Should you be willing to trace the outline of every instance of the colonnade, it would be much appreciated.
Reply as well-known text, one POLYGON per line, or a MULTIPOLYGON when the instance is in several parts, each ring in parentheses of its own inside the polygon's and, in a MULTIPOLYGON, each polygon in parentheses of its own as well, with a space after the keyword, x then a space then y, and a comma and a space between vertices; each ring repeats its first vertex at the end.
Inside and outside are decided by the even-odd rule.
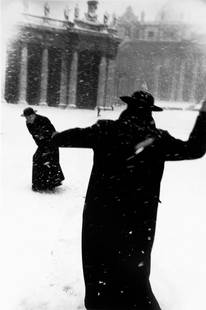
MULTIPOLYGON (((58 85, 58 89, 56 89, 58 100, 51 103, 48 94, 52 85, 48 86, 51 82, 49 77, 51 66, 53 66, 51 55, 49 55, 49 51, 50 47, 45 44, 39 44, 41 58, 40 61, 39 67, 40 75, 30 82, 30 84, 39 82, 38 101, 34 104, 43 105, 57 105, 63 107, 79 107, 77 91, 78 91, 79 76, 78 74, 81 69, 81 65, 79 59, 79 55, 82 51, 75 49, 68 52, 63 49, 59 49, 60 57, 59 62, 61 65, 56 69, 58 72, 57 76, 60 80, 58 85)), ((96 91, 96 102, 92 102, 90 107, 95 108, 96 106, 103 107, 109 107, 113 104, 114 96, 114 84, 115 64, 115 60, 108 57, 103 51, 99 56, 99 63, 97 64, 98 78, 96 91)), ((32 104, 28 100, 28 88, 29 53, 33 52, 29 50, 29 44, 23 42, 20 47, 19 56, 19 70, 16 72, 18 81, 18 89, 17 102, 32 104)), ((13 82, 11 77, 9 81, 7 78, 7 83, 13 82)), ((85 103, 85 108, 87 108, 88 103, 85 103)))
POLYGON ((206 57, 194 48, 193 51, 191 48, 189 53, 178 53, 174 54, 170 53, 159 56, 157 54, 152 57, 143 57, 142 53, 128 61, 133 62, 133 68, 130 63, 130 70, 127 71, 124 66, 121 66, 121 57, 119 57, 118 64, 118 70, 116 80, 118 90, 116 92, 118 97, 126 94, 130 94, 137 89, 141 88, 144 83, 147 85, 149 91, 153 94, 156 99, 168 101, 189 102, 194 103, 199 101, 206 97, 206 91, 205 87, 206 77, 206 57))

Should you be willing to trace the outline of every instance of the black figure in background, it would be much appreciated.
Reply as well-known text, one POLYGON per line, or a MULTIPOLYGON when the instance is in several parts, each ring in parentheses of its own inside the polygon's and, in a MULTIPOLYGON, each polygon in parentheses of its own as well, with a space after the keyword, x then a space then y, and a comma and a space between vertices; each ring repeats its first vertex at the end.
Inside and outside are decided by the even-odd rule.
POLYGON ((79 147, 92 148, 94 152, 93 166, 90 179, 83 213, 82 244, 83 267, 86 291, 85 302, 86 309, 91 310, 160 310, 160 306, 154 296, 149 282, 151 252, 154 239, 161 180, 165 161, 197 159, 206 153, 206 102, 204 102, 188 141, 177 140, 167 132, 156 128, 152 115, 152 111, 163 111, 160 107, 155 106, 152 95, 144 91, 137 91, 130 97, 120 97, 128 106, 126 110, 122 112, 118 120, 100 120, 91 127, 70 129, 54 135, 53 139, 55 144, 60 147, 79 147))
POLYGON ((38 147, 33 157, 32 183, 32 189, 35 191, 41 191, 54 190, 56 187, 61 185, 64 178, 59 162, 59 151, 58 147, 53 145, 51 141, 51 137, 55 130, 54 126, 53 126, 48 118, 37 114, 31 107, 27 107, 29 108, 24 109, 22 116, 26 117, 26 125, 38 147))

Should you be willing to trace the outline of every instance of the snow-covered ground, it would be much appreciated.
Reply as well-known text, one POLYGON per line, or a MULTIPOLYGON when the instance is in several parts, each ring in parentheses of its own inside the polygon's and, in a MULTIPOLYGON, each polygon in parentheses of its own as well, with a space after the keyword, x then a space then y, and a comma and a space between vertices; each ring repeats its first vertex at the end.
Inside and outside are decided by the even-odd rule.
MULTIPOLYGON (((31 192, 31 180, 32 156, 36 148, 33 140, 26 128, 24 119, 20 115, 25 105, 2 104, 1 133, 1 197, 0 232, 1 239, 0 248, 0 310, 72 310, 83 309, 84 287, 81 260, 81 221, 84 199, 92 164, 92 151, 87 149, 60 149, 60 159, 65 178, 64 185, 54 194, 43 194, 31 192)), ((152 269, 151 280, 154 292, 164 310, 187 310, 206 309, 205 289, 206 269, 206 227, 205 223, 206 213, 206 162, 205 157, 194 161, 172 162, 166 164, 161 190, 161 203, 159 207, 156 237, 152 258, 152 269)), ((58 131, 76 126, 82 127, 92 124, 97 120, 96 111, 72 109, 62 109, 47 107, 38 107, 38 113, 48 116, 58 131)), ((168 111, 154 114, 158 127, 166 129, 176 137, 186 139, 192 128, 197 112, 187 111, 168 111)), ((117 118, 122 108, 117 108, 113 111, 102 111, 102 118, 117 118)))

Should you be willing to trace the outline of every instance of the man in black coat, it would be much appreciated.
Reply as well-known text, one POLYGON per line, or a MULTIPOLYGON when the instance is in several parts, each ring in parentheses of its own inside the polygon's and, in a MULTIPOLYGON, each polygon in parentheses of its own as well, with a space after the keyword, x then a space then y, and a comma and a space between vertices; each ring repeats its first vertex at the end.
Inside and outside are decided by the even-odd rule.
POLYGON ((83 214, 82 241, 82 248, 83 268, 86 292, 85 299, 85 305, 88 310, 160 310, 160 307, 152 292, 149 279, 150 273, 150 258, 155 232, 156 220, 160 189, 160 184, 164 168, 165 161, 174 160, 196 159, 204 155, 206 151, 206 101, 203 105, 189 138, 186 142, 176 139, 167 132, 156 128, 152 115, 152 111, 163 111, 160 107, 155 106, 153 96, 146 91, 137 91, 132 96, 120 97, 127 105, 127 109, 123 111, 118 120, 100 120, 91 127, 70 129, 54 135, 53 142, 60 147, 71 147, 92 148, 94 152, 93 166, 87 192, 83 214))
POLYGON ((32 189, 35 191, 50 191, 61 185, 64 178, 59 162, 59 151, 58 147, 53 145, 51 141, 51 135, 55 132, 55 128, 47 117, 36 114, 36 111, 29 107, 24 109, 22 116, 26 117, 26 125, 38 147, 33 157, 32 182, 32 189))

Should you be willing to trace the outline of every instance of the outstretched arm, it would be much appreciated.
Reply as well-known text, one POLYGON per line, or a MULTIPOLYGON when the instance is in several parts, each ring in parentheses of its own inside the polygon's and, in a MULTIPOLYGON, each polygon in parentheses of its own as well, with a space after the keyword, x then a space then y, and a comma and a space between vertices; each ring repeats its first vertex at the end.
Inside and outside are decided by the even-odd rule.
POLYGON ((52 141, 56 146, 61 147, 74 147, 89 148, 93 148, 97 141, 98 137, 98 123, 90 127, 82 128, 76 128, 70 129, 60 132, 55 132, 52 137, 52 141))
POLYGON ((201 107, 200 112, 197 118, 193 129, 187 141, 178 140, 166 133, 163 139, 163 144, 164 154, 165 160, 177 160, 194 159, 202 157, 206 152, 206 101, 204 101, 201 107))
POLYGON ((111 134, 113 126, 114 121, 110 120, 99 120, 98 122, 93 125, 89 127, 83 128, 75 128, 63 131, 59 133, 57 131, 53 136, 52 141, 56 146, 61 147, 73 147, 88 148, 92 148, 92 149, 105 143, 105 138, 107 141, 108 133, 110 133, 111 134))

